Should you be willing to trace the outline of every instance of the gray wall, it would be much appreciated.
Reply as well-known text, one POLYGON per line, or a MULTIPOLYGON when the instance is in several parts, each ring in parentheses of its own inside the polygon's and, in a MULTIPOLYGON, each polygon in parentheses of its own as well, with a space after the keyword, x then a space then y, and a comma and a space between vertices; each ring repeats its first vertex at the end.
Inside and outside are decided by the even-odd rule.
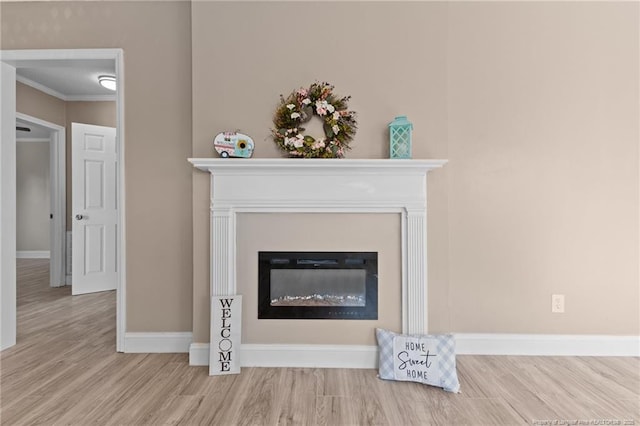
POLYGON ((49 251, 50 181, 49 142, 17 142, 17 198, 16 202, 17 226, 16 232, 17 242, 17 251, 49 251))

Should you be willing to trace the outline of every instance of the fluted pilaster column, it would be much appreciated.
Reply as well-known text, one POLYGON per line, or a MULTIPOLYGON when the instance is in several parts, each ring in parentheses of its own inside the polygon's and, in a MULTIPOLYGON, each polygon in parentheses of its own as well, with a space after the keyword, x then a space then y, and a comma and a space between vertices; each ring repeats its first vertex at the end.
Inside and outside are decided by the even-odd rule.
POLYGON ((211 281, 211 296, 219 296, 234 295, 236 291, 235 274, 235 213, 229 208, 221 209, 215 208, 212 204, 211 213, 211 245, 210 249, 211 281))
POLYGON ((406 265, 406 297, 403 297, 405 305, 404 315, 405 319, 404 324, 404 332, 412 334, 422 334, 427 332, 427 287, 426 275, 427 271, 426 254, 426 209, 416 209, 414 210, 408 210, 406 214, 406 243, 405 247, 406 253, 405 259, 406 265))

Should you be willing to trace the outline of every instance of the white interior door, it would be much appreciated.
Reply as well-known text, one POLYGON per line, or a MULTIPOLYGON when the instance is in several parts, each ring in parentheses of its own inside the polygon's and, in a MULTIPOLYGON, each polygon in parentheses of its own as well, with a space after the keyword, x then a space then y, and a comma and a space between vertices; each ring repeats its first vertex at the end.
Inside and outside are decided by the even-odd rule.
POLYGON ((115 128, 75 123, 72 123, 72 276, 72 294, 75 295, 117 289, 117 224, 118 220, 117 189, 117 149, 115 128))

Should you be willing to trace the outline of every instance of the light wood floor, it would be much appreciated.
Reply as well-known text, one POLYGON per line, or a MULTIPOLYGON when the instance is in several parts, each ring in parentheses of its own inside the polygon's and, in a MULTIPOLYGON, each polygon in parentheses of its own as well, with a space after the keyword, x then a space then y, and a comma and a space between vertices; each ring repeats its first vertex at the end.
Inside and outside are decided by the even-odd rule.
POLYGON ((202 425, 292 424, 301 425, 379 424, 400 425, 486 425, 551 424, 555 421, 586 421, 578 424, 640 424, 640 359, 634 358, 466 356, 457 357, 462 394, 450 394, 438 389, 411 383, 397 383, 378 380, 374 370, 244 368, 240 375, 209 378, 206 367, 189 367, 187 354, 119 354, 115 352, 115 293, 111 292, 71 297, 69 288, 54 289, 47 287, 48 269, 47 260, 18 260, 18 344, 0 355, 0 418, 3 425, 57 424, 100 425, 104 424, 153 425, 169 424, 202 425), (596 423, 602 419, 621 423, 596 423))

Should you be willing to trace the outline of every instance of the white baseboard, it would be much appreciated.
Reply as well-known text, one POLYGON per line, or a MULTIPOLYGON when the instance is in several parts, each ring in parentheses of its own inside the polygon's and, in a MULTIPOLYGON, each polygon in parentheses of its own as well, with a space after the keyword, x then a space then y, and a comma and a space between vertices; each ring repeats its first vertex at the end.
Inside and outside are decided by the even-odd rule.
POLYGON ((209 366, 209 343, 192 343, 189 348, 189 366, 209 366))
POLYGON ((248 367, 301 367, 324 368, 377 368, 377 346, 353 345, 290 345, 242 344, 240 358, 241 366, 248 367))
MULTIPOLYGON (((640 357, 640 336, 574 335, 498 334, 485 334, 461 333, 456 335, 456 354, 461 355, 508 355, 531 356, 611 356, 640 357)), ((240 358, 242 367, 304 367, 327 368, 377 368, 377 346, 337 345, 296 345, 242 344, 240 358)), ((189 350, 189 363, 193 366, 207 366, 209 361, 209 343, 191 343, 189 350)))
POLYGON ((16 251, 16 258, 20 258, 41 259, 49 259, 50 257, 50 251, 46 250, 44 251, 16 251))
POLYGON ((123 352, 128 353, 185 353, 189 352, 189 346, 192 341, 192 332, 127 332, 125 335, 123 352))
POLYGON ((627 356, 636 357, 640 356, 640 336, 581 335, 512 334, 487 334, 461 333, 456 335, 456 354, 493 355, 519 355, 542 356, 627 356))

